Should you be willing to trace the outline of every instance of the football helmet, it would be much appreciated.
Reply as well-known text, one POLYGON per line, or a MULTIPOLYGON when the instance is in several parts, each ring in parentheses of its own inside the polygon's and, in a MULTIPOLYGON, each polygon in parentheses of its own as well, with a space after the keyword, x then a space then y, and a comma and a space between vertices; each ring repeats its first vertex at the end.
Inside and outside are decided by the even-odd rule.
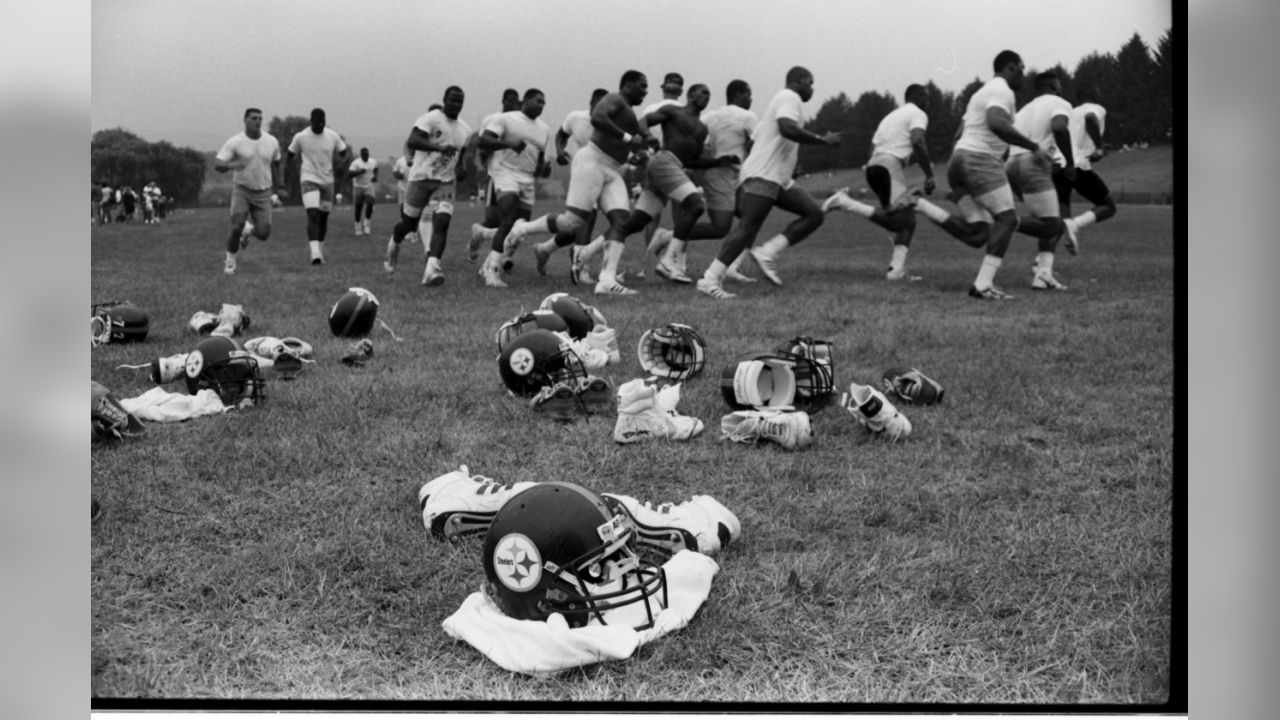
POLYGON ((125 301, 91 305, 91 333, 93 346, 109 343, 141 342, 145 340, 149 331, 149 315, 135 304, 125 301))
POLYGON ((797 365, 798 384, 797 391, 803 399, 797 405, 803 405, 805 410, 810 413, 819 411, 836 401, 836 392, 834 374, 834 360, 831 343, 825 340, 821 340, 806 336, 798 336, 778 346, 777 351, 781 354, 796 356, 807 359, 809 363, 801 363, 797 365), (815 377, 802 377, 811 372, 815 377))
POLYGON ((329 317, 329 324, 332 334, 337 337, 363 337, 373 330, 380 302, 368 289, 353 287, 341 296, 331 309, 329 317))
POLYGON ((550 311, 560 316, 567 325, 569 334, 573 339, 578 340, 584 339, 596 324, 604 324, 601 317, 598 323, 596 313, 577 298, 567 293, 560 292, 547 296, 542 302, 538 309, 550 311))
POLYGON ((219 336, 211 336, 200 341, 187 356, 185 362, 186 385, 191 395, 208 388, 214 390, 225 405, 234 405, 246 399, 257 401, 265 397, 265 381, 260 371, 257 359, 231 338, 219 336))
POLYGON ((549 310, 538 309, 531 312, 521 314, 505 322, 498 330, 495 337, 500 354, 511 340, 529 330, 536 329, 541 329, 569 334, 569 327, 563 318, 558 314, 549 310))
POLYGON ((498 369, 504 385, 515 395, 526 398, 535 397, 543 388, 562 383, 574 387, 587 378, 587 371, 565 337, 540 328, 527 331, 511 340, 498 356, 498 369))
POLYGON ((707 345, 695 329, 688 325, 677 323, 671 323, 663 327, 646 330, 641 337, 638 346, 639 361, 643 370, 653 376, 682 381, 698 376, 704 368, 707 356, 707 345))
POLYGON ((763 409, 792 409, 810 412, 822 409, 833 399, 835 392, 831 374, 818 363, 806 356, 785 352, 752 352, 737 356, 721 373, 721 392, 730 410, 763 409))
POLYGON ((627 512, 609 506, 596 492, 568 482, 545 482, 526 489, 509 499, 494 517, 485 537, 482 554, 488 595, 506 615, 516 619, 542 621, 553 613, 560 613, 570 627, 581 627, 593 620, 603 623, 628 624, 640 631, 653 626, 655 615, 667 606, 666 575, 662 568, 636 553, 636 527, 627 512))

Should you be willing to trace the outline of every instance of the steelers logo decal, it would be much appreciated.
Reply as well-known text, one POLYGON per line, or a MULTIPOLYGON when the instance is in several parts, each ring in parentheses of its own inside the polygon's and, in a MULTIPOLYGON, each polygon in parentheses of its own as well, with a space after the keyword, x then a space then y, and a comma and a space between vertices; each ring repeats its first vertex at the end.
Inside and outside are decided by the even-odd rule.
POLYGON ((520 347, 514 350, 510 356, 508 362, 512 371, 521 376, 526 376, 532 372, 534 365, 534 354, 527 348, 520 347))
POLYGON ((493 552, 493 567, 500 582, 509 589, 520 592, 536 587, 540 581, 542 572, 542 562, 537 548, 527 536, 519 533, 512 533, 503 537, 497 544, 493 552))
POLYGON ((188 354, 185 363, 185 372, 188 377, 193 378, 198 377, 203 367, 203 353, 199 350, 195 350, 188 354))

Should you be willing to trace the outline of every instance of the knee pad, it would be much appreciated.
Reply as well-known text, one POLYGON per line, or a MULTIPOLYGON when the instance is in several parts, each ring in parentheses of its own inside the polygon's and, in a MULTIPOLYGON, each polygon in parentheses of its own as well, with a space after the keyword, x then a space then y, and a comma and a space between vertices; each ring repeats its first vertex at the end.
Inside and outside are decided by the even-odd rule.
POLYGON ((585 223, 584 219, 572 212, 565 212, 555 216, 554 217, 557 233, 562 233, 567 235, 576 233, 585 223))

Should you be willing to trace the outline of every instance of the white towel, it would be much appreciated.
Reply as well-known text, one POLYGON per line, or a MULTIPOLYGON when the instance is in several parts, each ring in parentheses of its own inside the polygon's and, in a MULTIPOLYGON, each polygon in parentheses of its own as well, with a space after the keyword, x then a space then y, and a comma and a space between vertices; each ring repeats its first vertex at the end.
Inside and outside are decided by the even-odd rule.
POLYGON ((700 553, 682 550, 665 563, 668 603, 665 610, 657 606, 654 627, 638 632, 631 625, 645 617, 645 609, 638 603, 605 613, 606 625, 594 619, 584 627, 570 628, 562 615, 553 613, 546 621, 519 620, 506 616, 481 590, 466 597, 460 609, 444 620, 443 627, 450 636, 465 641, 504 669, 525 674, 543 676, 598 662, 629 658, 638 647, 686 626, 709 595, 712 580, 719 568, 715 561, 700 553))
POLYGON ((201 416, 221 413, 232 409, 225 406, 214 390, 210 389, 199 390, 195 395, 170 392, 160 387, 155 387, 137 397, 120 399, 120 404, 129 412, 144 420, 158 422, 177 422, 201 416))

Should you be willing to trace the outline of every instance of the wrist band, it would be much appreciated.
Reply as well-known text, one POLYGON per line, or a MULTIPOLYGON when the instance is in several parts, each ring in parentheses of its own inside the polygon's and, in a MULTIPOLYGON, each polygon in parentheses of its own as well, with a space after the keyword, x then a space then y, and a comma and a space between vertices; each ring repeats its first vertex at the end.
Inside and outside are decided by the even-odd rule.
POLYGON ((633 136, 630 133, 624 132, 622 138, 623 144, 629 144, 633 136))

